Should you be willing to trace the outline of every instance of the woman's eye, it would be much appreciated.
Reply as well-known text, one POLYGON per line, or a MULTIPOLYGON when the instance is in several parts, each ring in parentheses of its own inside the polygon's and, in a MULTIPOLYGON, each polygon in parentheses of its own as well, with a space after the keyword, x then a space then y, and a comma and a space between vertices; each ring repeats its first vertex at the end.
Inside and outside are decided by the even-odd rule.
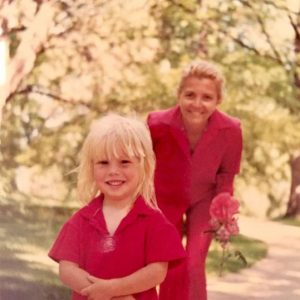
POLYGON ((207 101, 209 101, 213 99, 214 98, 210 95, 204 95, 203 99, 207 101))
POLYGON ((194 97, 194 93, 190 92, 189 92, 184 95, 188 98, 193 98, 194 97))

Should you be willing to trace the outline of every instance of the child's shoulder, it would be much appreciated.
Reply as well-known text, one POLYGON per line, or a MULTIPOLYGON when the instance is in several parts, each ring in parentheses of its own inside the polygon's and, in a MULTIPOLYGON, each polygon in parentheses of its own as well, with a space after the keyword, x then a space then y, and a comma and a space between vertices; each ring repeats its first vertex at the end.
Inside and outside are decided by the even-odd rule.
POLYGON ((143 215, 147 221, 151 226, 162 226, 166 225, 167 226, 172 225, 165 216, 159 208, 153 208, 146 204, 142 197, 137 201, 137 208, 139 211, 139 213, 143 215))
POLYGON ((101 199, 100 201, 99 197, 96 197, 82 207, 80 208, 76 211, 74 213, 69 220, 70 223, 74 223, 78 222, 82 220, 87 220, 93 217, 101 207, 101 199))

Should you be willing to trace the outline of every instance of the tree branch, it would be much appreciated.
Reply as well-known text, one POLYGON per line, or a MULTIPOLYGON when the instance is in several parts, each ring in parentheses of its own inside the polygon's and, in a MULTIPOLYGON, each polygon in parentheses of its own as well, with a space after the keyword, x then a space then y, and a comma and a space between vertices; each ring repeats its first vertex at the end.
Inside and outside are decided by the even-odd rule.
POLYGON ((85 107, 89 109, 98 110, 89 103, 84 102, 76 100, 70 99, 66 99, 48 90, 45 90, 45 88, 39 86, 33 85, 27 85, 25 88, 16 92, 15 95, 29 94, 32 93, 41 95, 46 96, 52 98, 52 99, 71 106, 80 105, 85 107))
POLYGON ((54 16, 55 10, 51 3, 48 1, 41 4, 40 8, 37 13, 34 20, 30 25, 24 34, 14 57, 10 62, 8 68, 8 74, 7 83, 3 90, 4 90, 1 101, 2 103, 6 103, 10 99, 10 95, 16 91, 20 85, 24 77, 29 74, 32 70, 38 53, 42 52, 45 43, 49 37, 49 29, 52 22, 54 16))

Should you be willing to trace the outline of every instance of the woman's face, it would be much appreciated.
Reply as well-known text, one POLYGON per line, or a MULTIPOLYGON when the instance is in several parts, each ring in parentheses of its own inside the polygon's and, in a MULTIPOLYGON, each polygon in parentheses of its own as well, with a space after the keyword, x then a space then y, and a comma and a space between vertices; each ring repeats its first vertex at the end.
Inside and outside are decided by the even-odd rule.
POLYGON ((216 108, 219 103, 221 102, 219 98, 216 84, 214 80, 207 78, 199 78, 191 76, 186 78, 182 88, 178 96, 178 102, 181 112, 184 124, 187 129, 203 129, 207 123, 209 118, 216 108))

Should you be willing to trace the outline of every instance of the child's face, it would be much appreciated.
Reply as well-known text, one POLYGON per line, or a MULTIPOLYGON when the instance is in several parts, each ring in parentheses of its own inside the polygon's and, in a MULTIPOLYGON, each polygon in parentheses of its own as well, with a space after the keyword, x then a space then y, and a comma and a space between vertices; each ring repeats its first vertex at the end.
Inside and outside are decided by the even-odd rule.
POLYGON ((214 111, 219 103, 220 102, 215 81, 207 78, 187 77, 182 88, 180 92, 178 101, 179 105, 185 125, 192 128, 197 128, 197 126, 203 126, 214 111))
POLYGON ((121 201, 130 203, 135 200, 137 190, 140 180, 140 166, 138 158, 134 157, 129 157, 125 155, 118 158, 107 158, 100 160, 94 162, 94 176, 96 184, 98 188, 104 195, 105 201, 121 201))

